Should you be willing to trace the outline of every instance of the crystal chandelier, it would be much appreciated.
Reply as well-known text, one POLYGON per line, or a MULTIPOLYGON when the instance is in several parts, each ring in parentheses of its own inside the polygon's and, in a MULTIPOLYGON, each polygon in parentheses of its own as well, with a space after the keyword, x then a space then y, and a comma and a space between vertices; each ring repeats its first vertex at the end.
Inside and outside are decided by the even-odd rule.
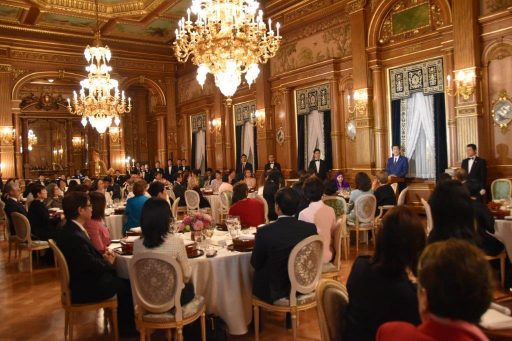
POLYGON ((68 97, 68 110, 73 114, 82 116, 81 124, 85 127, 87 122, 101 134, 114 123, 118 127, 120 123, 120 115, 130 112, 132 107, 130 98, 126 101, 124 90, 120 93, 118 87, 118 81, 111 78, 109 73, 113 68, 107 65, 111 58, 111 53, 108 46, 102 47, 101 45, 98 15, 98 4, 96 0, 96 20, 95 47, 87 46, 84 52, 85 58, 90 65, 85 68, 88 73, 88 77, 80 82, 81 88, 79 95, 74 91, 73 102, 68 97), (114 93, 112 96, 112 89, 114 93))
POLYGON ((268 31, 266 24, 263 20, 263 10, 258 10, 260 2, 253 0, 193 0, 191 8, 187 9, 187 21, 183 17, 178 23, 178 29, 176 29, 176 40, 173 45, 178 62, 186 62, 192 54, 192 62, 198 66, 197 75, 198 82, 203 86, 208 73, 213 74, 217 85, 224 96, 228 97, 228 105, 241 82, 243 73, 249 86, 254 82, 259 73, 258 64, 265 63, 276 54, 282 38, 279 34, 280 23, 276 23, 276 33, 272 28, 271 18, 268 22, 268 31), (190 17, 191 13, 197 15, 196 21, 192 22, 190 17))

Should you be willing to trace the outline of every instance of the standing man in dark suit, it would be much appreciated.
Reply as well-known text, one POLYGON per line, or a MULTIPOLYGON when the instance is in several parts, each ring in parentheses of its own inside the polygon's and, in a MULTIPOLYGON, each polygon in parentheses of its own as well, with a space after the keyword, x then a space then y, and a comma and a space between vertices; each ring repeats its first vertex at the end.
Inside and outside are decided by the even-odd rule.
POLYGON ((164 170, 164 177, 170 182, 172 182, 174 173, 175 173, 178 171, 178 167, 177 167, 173 165, 173 161, 172 159, 168 159, 166 168, 164 170))
POLYGON ((181 170, 184 171, 188 170, 189 172, 191 169, 191 168, 188 164, 187 166, 187 161, 186 159, 182 159, 182 166, 181 170))
POLYGON ((277 220, 258 229, 256 236, 254 249, 251 259, 251 264, 255 270, 253 282, 253 294, 260 299, 266 302, 271 303, 278 299, 289 296, 290 292, 290 281, 288 275, 288 258, 293 248, 301 241, 310 236, 317 234, 317 230, 314 224, 304 222, 296 219, 293 215, 297 209, 300 198, 296 191, 288 187, 283 187, 276 193, 275 200, 275 210, 278 216, 277 220))
POLYGON ((266 176, 270 171, 271 171, 275 169, 281 172, 281 167, 279 163, 275 162, 275 160, 274 155, 270 154, 268 157, 268 161, 269 161, 266 165, 265 163, 264 170, 266 176))
POLYGON ((481 158, 477 156, 477 146, 474 144, 467 144, 467 158, 462 161, 461 167, 466 171, 468 179, 474 179, 479 182, 480 189, 480 193, 483 197, 486 193, 487 177, 487 171, 486 160, 481 158))
POLYGON ((324 160, 320 159, 321 155, 320 151, 317 147, 314 151, 313 158, 310 162, 308 168, 308 172, 310 172, 316 174, 320 179, 325 180, 327 176, 327 172, 328 172, 326 164, 324 160))
POLYGON ((254 173, 253 167, 252 164, 247 161, 247 156, 246 154, 242 154, 241 156, 241 160, 237 167, 236 173, 236 177, 237 181, 243 180, 246 169, 247 170, 251 170, 252 173, 254 173))
POLYGON ((20 193, 19 185, 14 182, 9 182, 5 187, 5 192, 7 193, 7 197, 5 201, 5 205, 4 209, 9 223, 9 227, 11 235, 15 235, 16 233, 13 224, 11 220, 11 213, 16 212, 22 214, 27 217, 27 212, 24 205, 19 201, 20 193))
POLYGON ((401 155, 401 147, 398 145, 392 145, 392 156, 387 160, 386 171, 390 177, 400 178, 400 181, 398 181, 399 191, 403 190, 406 186, 405 182, 405 178, 408 173, 408 159, 404 156, 401 155))
POLYGON ((154 169, 152 170, 152 174, 153 180, 157 173, 159 173, 164 174, 164 170, 165 169, 161 168, 160 161, 157 161, 156 160, 154 169))
POLYGON ((94 248, 84 227, 85 223, 91 219, 92 211, 91 204, 86 193, 80 192, 72 192, 63 197, 63 210, 67 220, 56 241, 67 262, 70 276, 71 302, 75 304, 91 303, 101 301, 117 295, 118 303, 117 311, 120 331, 123 334, 134 331, 133 303, 129 281, 117 277, 114 265, 116 258, 115 254, 109 251, 102 255, 94 248))

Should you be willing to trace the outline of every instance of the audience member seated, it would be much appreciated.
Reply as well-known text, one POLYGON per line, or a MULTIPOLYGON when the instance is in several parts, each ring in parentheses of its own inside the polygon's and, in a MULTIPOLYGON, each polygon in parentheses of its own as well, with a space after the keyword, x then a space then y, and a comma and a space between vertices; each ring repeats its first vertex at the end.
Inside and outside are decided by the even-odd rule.
POLYGON ((426 234, 420 219, 413 211, 406 207, 401 206, 392 209, 384 216, 382 228, 377 236, 374 256, 358 256, 353 265, 347 283, 349 302, 345 315, 346 323, 345 340, 363 341, 368 340, 374 340, 377 330, 383 323, 391 321, 406 321, 418 326, 420 322, 417 299, 417 290, 414 278, 418 259, 426 243, 426 234))
POLYGON ((375 179, 372 184, 372 190, 376 198, 377 205, 376 214, 377 216, 379 212, 379 206, 392 205, 397 205, 397 199, 394 190, 388 182, 388 176, 387 172, 383 171, 378 171, 376 175, 375 179))
POLYGON ((150 185, 148 189, 148 194, 153 198, 157 197, 167 201, 170 206, 171 202, 164 185, 162 182, 155 180, 150 185))
POLYGON ((147 184, 145 180, 140 180, 133 184, 133 192, 134 196, 132 198, 128 199, 126 203, 125 214, 127 218, 126 222, 124 225, 124 232, 128 231, 131 228, 140 226, 140 218, 142 210, 143 204, 149 199, 145 195, 145 191, 147 184))
POLYGON ((254 198, 248 198, 248 185, 244 182, 238 182, 233 188, 232 204, 229 209, 229 215, 240 216, 240 221, 242 226, 256 227, 265 223, 264 209, 264 205, 262 201, 254 198))
POLYGON ((96 250, 97 250, 103 255, 106 251, 108 246, 111 242, 108 230, 104 223, 106 202, 105 196, 99 192, 90 192, 89 197, 92 207, 92 214, 91 219, 87 221, 84 225, 84 227, 88 234, 92 244, 96 250))
POLYGON ((441 172, 443 173, 439 173, 437 177, 437 184, 439 184, 441 182, 449 180, 452 180, 452 176, 449 174, 445 172, 441 172))
POLYGON ((228 180, 227 182, 232 185, 233 185, 237 182, 237 178, 236 171, 234 169, 230 169, 228 172, 228 180))
POLYGON ((56 227, 60 220, 60 215, 54 219, 50 219, 50 215, 44 202, 47 198, 47 191, 45 187, 38 182, 32 186, 31 191, 34 198, 29 207, 27 216, 29 220, 31 228, 31 233, 35 239, 48 241, 46 240, 55 238, 57 232, 56 227))
POLYGON ((76 180, 72 179, 73 180, 70 180, 68 184, 68 188, 66 192, 66 193, 75 191, 75 190, 79 185, 79 184, 76 180))
POLYGON ((453 179, 462 183, 465 183, 467 180, 468 176, 466 170, 462 168, 457 168, 454 172, 453 179))
POLYGON ((15 235, 16 233, 13 225, 11 219, 11 215, 13 212, 17 212, 26 216, 27 216, 27 212, 24 205, 19 201, 20 193, 19 185, 14 181, 8 182, 4 188, 6 194, 5 201, 4 199, 5 205, 4 210, 6 214, 9 224, 10 234, 15 235))
POLYGON ((253 294, 259 299, 271 304, 278 299, 290 296, 290 281, 288 275, 288 260, 290 253, 294 246, 306 238, 316 234, 316 228, 313 224, 300 221, 293 217, 299 204, 300 198, 296 191, 288 187, 284 187, 277 192, 275 198, 275 210, 278 216, 277 220, 258 229, 255 240, 255 244, 251 259, 251 264, 255 270, 253 280, 253 294))
POLYGON ((63 208, 67 221, 62 230, 58 235, 56 242, 66 259, 69 271, 70 280, 71 300, 72 304, 81 304, 98 302, 117 295, 118 305, 117 313, 119 324, 119 330, 121 334, 133 333, 135 329, 134 323, 133 304, 129 280, 117 278, 114 265, 116 258, 114 253, 108 252, 103 255, 95 249, 85 231, 84 226, 91 218, 92 210, 87 194, 82 192, 73 192, 66 195, 63 200, 63 208))
POLYGON ((419 261, 418 270, 418 293, 419 311, 422 322, 418 327, 406 322, 389 322, 380 327, 377 334, 377 341, 400 340, 431 341, 443 340, 458 341, 483 341, 488 339, 477 326, 481 317, 487 310, 491 302, 493 291, 493 279, 489 264, 480 250, 466 241, 452 239, 442 242, 438 242, 428 246, 423 253, 419 261))
POLYGON ((309 202, 308 200, 304 195, 303 186, 306 179, 309 178, 310 174, 309 173, 302 170, 300 171, 299 172, 299 181, 294 183, 291 187, 299 194, 300 200, 295 216, 298 217, 301 211, 309 206, 309 202))
POLYGON ((222 174, 221 171, 217 170, 215 172, 215 178, 210 181, 210 188, 211 188, 213 192, 219 192, 219 189, 223 182, 222 178, 222 174))
POLYGON ((48 193, 46 201, 45 199, 45 204, 47 208, 55 208, 62 209, 62 201, 64 194, 57 184, 53 183, 52 183, 47 186, 47 193, 48 193))
POLYGON ((323 241, 323 263, 327 263, 331 261, 333 254, 333 248, 331 244, 333 234, 334 234, 336 226, 336 216, 334 210, 330 207, 324 204, 321 199, 324 192, 324 187, 322 181, 316 176, 311 176, 304 182, 304 194, 310 203, 308 207, 301 211, 298 218, 299 220, 315 224, 318 233, 321 237, 323 241))
POLYGON ((62 194, 63 195, 67 190, 67 181, 61 178, 59 179, 57 179, 56 183, 59 189, 61 190, 62 194))
MULTIPOLYGON (((202 208, 210 208, 210 204, 208 200, 204 197, 200 189, 200 186, 199 179, 195 174, 191 174, 187 186, 188 190, 193 190, 197 192, 200 198, 199 207, 202 208)), ((185 201, 184 197, 183 196, 183 201, 185 201)))
POLYGON ((164 253, 175 257, 178 262, 181 266, 185 286, 182 291, 180 301, 182 306, 188 303, 194 298, 195 294, 194 288, 190 279, 192 274, 192 270, 187 255, 183 239, 175 235, 169 233, 169 225, 172 217, 169 204, 165 200, 156 197, 152 197, 145 202, 142 212, 141 219, 141 226, 142 234, 141 238, 136 240, 134 244, 133 253, 135 255, 139 253, 147 252, 164 253))
POLYGON ((467 240, 476 244, 476 237, 474 225, 475 218, 473 206, 468 192, 461 182, 454 180, 449 180, 439 183, 436 187, 430 197, 429 202, 431 209, 433 221, 433 226, 428 238, 429 243, 446 240, 452 238, 467 240))
POLYGON ((173 186, 173 191, 175 195, 175 198, 182 198, 179 203, 179 206, 184 207, 186 206, 186 203, 184 199, 184 194, 186 189, 186 187, 183 183, 183 177, 182 173, 178 172, 175 175, 175 180, 173 186))
POLYGON ((281 172, 277 168, 269 171, 264 185, 263 192, 263 196, 267 203, 268 207, 268 220, 273 221, 277 219, 277 215, 275 211, 275 195, 280 188, 281 178, 281 172))
POLYGON ((343 191, 344 190, 348 190, 350 189, 350 185, 341 172, 337 172, 334 176, 331 181, 332 182, 336 185, 337 192, 343 191))
POLYGON ((347 218, 351 221, 355 221, 355 214, 354 210, 355 202, 361 195, 368 194, 372 194, 371 186, 372 186, 371 180, 367 173, 363 172, 358 172, 355 177, 355 189, 351 192, 347 209, 348 213, 348 217, 347 218))
POLYGON ((243 183, 244 181, 247 185, 249 189, 255 189, 256 187, 256 180, 253 176, 252 170, 250 169, 246 169, 244 172, 244 176, 243 183))
POLYGON ((218 192, 221 193, 225 191, 233 191, 233 186, 231 183, 231 181, 228 173, 225 173, 222 177, 222 183, 219 187, 218 192))
POLYGON ((503 243, 498 240, 493 236, 495 232, 494 226, 495 224, 493 215, 487 206, 481 200, 481 193, 480 195, 481 186, 478 180, 474 179, 468 179, 464 185, 468 190, 470 195, 472 207, 473 207, 475 215, 477 231, 477 244, 488 256, 495 256, 501 253, 504 249, 503 243))
POLYGON ((107 189, 107 185, 103 179, 97 179, 93 184, 90 190, 92 191, 96 191, 100 193, 104 194, 106 201, 107 205, 112 205, 113 203, 112 197, 110 193, 105 189, 107 189))

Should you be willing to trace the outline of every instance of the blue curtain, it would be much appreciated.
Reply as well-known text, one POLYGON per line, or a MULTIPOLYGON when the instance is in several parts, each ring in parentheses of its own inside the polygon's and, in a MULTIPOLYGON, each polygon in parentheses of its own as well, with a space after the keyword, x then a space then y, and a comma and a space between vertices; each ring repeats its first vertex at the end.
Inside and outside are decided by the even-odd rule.
POLYGON ((332 169, 332 150, 331 127, 331 112, 329 111, 325 111, 327 112, 324 112, 324 144, 325 152, 324 150, 325 156, 325 161, 327 168, 328 171, 332 169))
POLYGON ((236 139, 236 156, 235 169, 240 162, 240 160, 242 152, 242 137, 243 125, 241 125, 235 127, 236 139))
POLYGON ((257 149, 258 151, 257 138, 257 129, 258 128, 254 127, 254 135, 253 133, 254 139, 254 162, 253 167, 255 172, 258 168, 258 154, 257 149))
POLYGON ((298 135, 298 170, 303 170, 309 165, 305 165, 304 159, 305 147, 305 129, 306 115, 297 115, 298 135))
POLYGON ((192 141, 191 160, 191 169, 194 170, 201 165, 196 165, 196 144, 196 135, 195 131, 192 135, 192 141))
POLYGON ((401 100, 394 100, 391 102, 392 112, 392 145, 401 145, 401 137, 400 120, 401 116, 400 114, 401 100))
POLYGON ((435 138, 436 160, 436 173, 437 175, 445 171, 448 165, 447 154, 446 124, 445 98, 443 93, 434 94, 434 120, 435 138))

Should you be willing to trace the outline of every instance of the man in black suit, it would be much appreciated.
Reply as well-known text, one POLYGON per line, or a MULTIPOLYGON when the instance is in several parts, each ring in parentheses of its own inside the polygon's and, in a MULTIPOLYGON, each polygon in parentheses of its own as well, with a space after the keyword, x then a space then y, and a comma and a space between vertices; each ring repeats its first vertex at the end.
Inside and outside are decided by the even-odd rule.
POLYGON ((148 183, 152 182, 154 178, 152 173, 150 169, 149 170, 149 166, 146 162, 142 168, 140 176, 148 183))
POLYGON ((152 173, 153 179, 156 175, 156 173, 159 173, 164 174, 164 170, 161 166, 159 161, 156 161, 155 164, 155 166, 153 170, 152 169, 152 173))
POLYGON ((186 206, 186 201, 185 203, 184 195, 186 188, 183 183, 183 176, 181 172, 179 172, 175 174, 175 180, 173 186, 173 191, 175 195, 176 198, 181 198, 179 205, 180 206, 186 206))
POLYGON ((108 251, 103 255, 98 252, 91 243, 90 239, 83 226, 91 218, 92 210, 87 194, 82 192, 71 192, 63 198, 63 208, 67 221, 57 238, 56 242, 67 261, 70 277, 71 303, 78 304, 98 302, 117 295, 118 301, 118 316, 120 333, 134 332, 133 303, 129 281, 117 277, 114 265, 116 258, 115 254, 108 251))
POLYGON ((37 182, 44 186, 47 186, 49 183, 46 179, 44 175, 40 174, 37 182))
POLYGON ((486 160, 476 156, 477 150, 477 146, 474 144, 467 144, 467 158, 462 161, 461 169, 462 168, 466 171, 468 179, 474 179, 479 182, 480 188, 480 193, 483 197, 486 193, 487 175, 487 171, 486 160))
POLYGON ((116 170, 115 173, 113 180, 115 184, 120 185, 118 186, 123 186, 123 185, 126 180, 124 176, 122 175, 121 174, 120 170, 116 170))
POLYGON ((178 167, 173 165, 173 161, 172 159, 168 159, 166 168, 164 170, 164 178, 168 180, 170 182, 172 182, 174 174, 178 171, 178 167))
POLYGON ((5 186, 5 191, 7 194, 5 201, 5 207, 4 209, 9 223, 9 227, 11 235, 15 235, 16 233, 14 226, 11 220, 11 214, 14 212, 20 213, 27 217, 27 212, 24 205, 19 201, 20 193, 19 185, 13 182, 11 182, 5 186))
POLYGON ((376 215, 380 214, 379 206, 392 205, 397 205, 397 198, 395 192, 391 186, 388 182, 388 173, 384 171, 380 171, 376 173, 376 178, 372 184, 372 189, 376 198, 377 203, 376 208, 376 215))
POLYGON ((186 170, 190 171, 191 169, 191 168, 188 164, 187 166, 187 161, 186 159, 182 159, 182 166, 181 170, 184 171, 188 171, 186 170))
POLYGON ((252 164, 247 161, 247 156, 246 154, 242 154, 240 163, 237 165, 236 176, 237 180, 239 181, 243 179, 246 170, 251 170, 252 173, 254 173, 253 167, 252 164))
POLYGON ((275 169, 279 171, 281 171, 281 167, 279 163, 275 162, 275 160, 274 155, 270 154, 268 157, 268 161, 269 161, 266 165, 265 163, 264 170, 266 176, 271 170, 275 169))
POLYGON ((254 248, 251 259, 251 264, 255 270, 253 282, 253 294, 260 299, 266 302, 271 303, 281 298, 289 296, 290 292, 290 281, 288 275, 288 258, 294 246, 307 237, 317 234, 316 225, 297 220, 293 215, 297 208, 300 200, 298 194, 292 189, 288 187, 284 187, 277 192, 275 198, 275 210, 278 216, 277 220, 258 229, 256 236, 254 248))
POLYGON ((327 176, 327 172, 328 172, 326 164, 324 160, 320 159, 321 153, 320 151, 317 147, 314 151, 313 159, 309 162, 308 172, 310 172, 317 175, 320 179, 325 180, 327 176))

